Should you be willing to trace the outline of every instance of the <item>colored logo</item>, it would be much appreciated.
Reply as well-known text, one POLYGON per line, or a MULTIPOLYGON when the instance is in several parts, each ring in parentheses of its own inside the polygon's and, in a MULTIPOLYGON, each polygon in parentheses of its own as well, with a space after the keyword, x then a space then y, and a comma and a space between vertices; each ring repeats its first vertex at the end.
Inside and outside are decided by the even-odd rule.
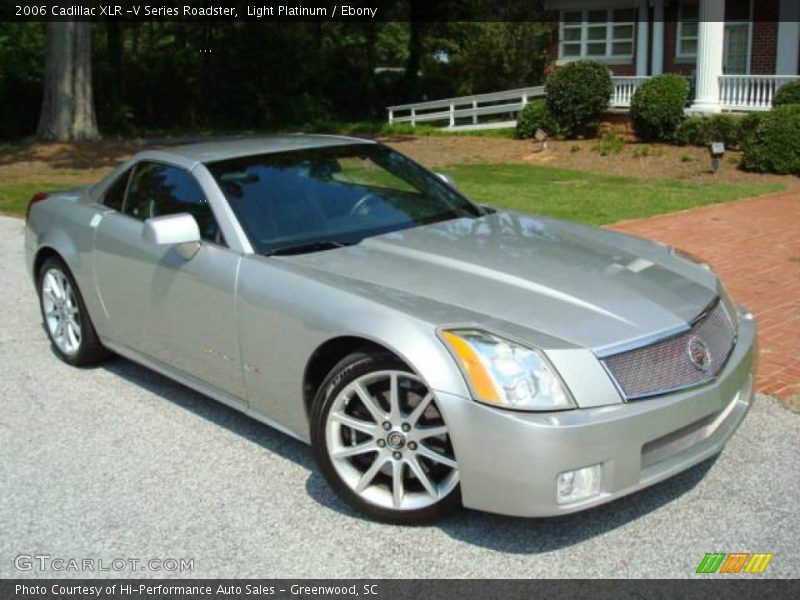
POLYGON ((745 553, 706 553, 703 559, 697 568, 696 573, 705 574, 711 574, 715 573, 724 574, 737 574, 741 573, 758 574, 763 573, 774 555, 771 553, 745 553))

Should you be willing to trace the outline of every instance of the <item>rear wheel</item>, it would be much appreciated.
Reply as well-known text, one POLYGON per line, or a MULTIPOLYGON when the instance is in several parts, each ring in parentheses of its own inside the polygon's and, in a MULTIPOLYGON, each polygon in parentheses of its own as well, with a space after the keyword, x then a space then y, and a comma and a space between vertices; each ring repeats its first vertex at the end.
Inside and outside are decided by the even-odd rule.
POLYGON ((353 354, 339 363, 321 386, 315 401, 312 417, 312 440, 317 461, 327 481, 340 497, 359 510, 379 520, 407 524, 433 521, 460 507, 459 473, 448 429, 435 397, 424 381, 391 355, 353 354))
POLYGON ((46 331, 59 357, 69 364, 76 366, 88 365, 107 359, 110 355, 98 338, 90 319, 79 290, 69 270, 63 261, 55 256, 45 260, 39 271, 38 284, 41 311, 46 331))

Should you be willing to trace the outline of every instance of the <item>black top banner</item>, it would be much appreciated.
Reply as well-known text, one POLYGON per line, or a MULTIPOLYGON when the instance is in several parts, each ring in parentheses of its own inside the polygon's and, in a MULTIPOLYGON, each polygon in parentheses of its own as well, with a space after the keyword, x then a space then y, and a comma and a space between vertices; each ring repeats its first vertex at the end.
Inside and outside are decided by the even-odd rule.
MULTIPOLYGON (((254 22, 331 21, 346 22, 401 21, 433 22, 474 21, 557 22, 562 9, 573 10, 582 5, 571 0, 282 0, 276 2, 266 0, 109 0, 0 0, 0 20, 9 22, 74 20, 79 21, 175 21, 196 22, 209 21, 230 22, 245 21, 254 22)), ((785 18, 778 10, 754 12, 751 21, 779 21, 785 18)), ((625 7, 638 8, 642 4, 637 0, 615 0, 609 3, 596 5, 601 9, 625 7)), ((654 10, 648 3, 648 11, 654 10)))
POLYGON ((275 2, 267 0, 251 0, 227 2, 220 0, 62 0, 0 0, 0 21, 54 21, 65 20, 88 21, 228 21, 277 21, 281 22, 302 21, 413 21, 430 22, 461 21, 528 21, 557 20, 558 10, 551 10, 559 1, 531 0, 344 0, 286 0, 275 2))

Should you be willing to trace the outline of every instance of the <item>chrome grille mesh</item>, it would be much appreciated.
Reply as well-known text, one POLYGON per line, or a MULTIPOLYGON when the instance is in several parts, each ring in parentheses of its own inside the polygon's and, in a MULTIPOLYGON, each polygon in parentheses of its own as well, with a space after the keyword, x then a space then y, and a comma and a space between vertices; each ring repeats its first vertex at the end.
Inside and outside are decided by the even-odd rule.
POLYGON ((603 362, 627 399, 636 399, 699 384, 712 378, 722 369, 735 343, 735 327, 724 303, 718 301, 714 307, 700 319, 685 333, 639 348, 606 357, 603 362), (695 337, 703 342, 708 351, 706 357, 711 359, 706 371, 696 367, 690 356, 690 345, 696 345, 695 337))

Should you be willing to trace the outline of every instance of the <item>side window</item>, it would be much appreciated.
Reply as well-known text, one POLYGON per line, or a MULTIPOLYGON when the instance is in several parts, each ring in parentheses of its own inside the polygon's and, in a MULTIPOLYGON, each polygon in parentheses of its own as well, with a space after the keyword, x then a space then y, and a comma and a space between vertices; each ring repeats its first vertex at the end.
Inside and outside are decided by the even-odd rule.
POLYGON ((123 208, 123 203, 126 189, 131 170, 129 169, 116 179, 116 181, 107 189, 102 202, 105 206, 121 212, 123 208))
POLYGON ((144 220, 149 218, 185 212, 193 215, 197 222, 202 239, 224 245, 221 233, 202 189, 191 174, 181 169, 158 163, 144 163, 138 164, 132 176, 125 205, 125 213, 137 219, 144 220))

